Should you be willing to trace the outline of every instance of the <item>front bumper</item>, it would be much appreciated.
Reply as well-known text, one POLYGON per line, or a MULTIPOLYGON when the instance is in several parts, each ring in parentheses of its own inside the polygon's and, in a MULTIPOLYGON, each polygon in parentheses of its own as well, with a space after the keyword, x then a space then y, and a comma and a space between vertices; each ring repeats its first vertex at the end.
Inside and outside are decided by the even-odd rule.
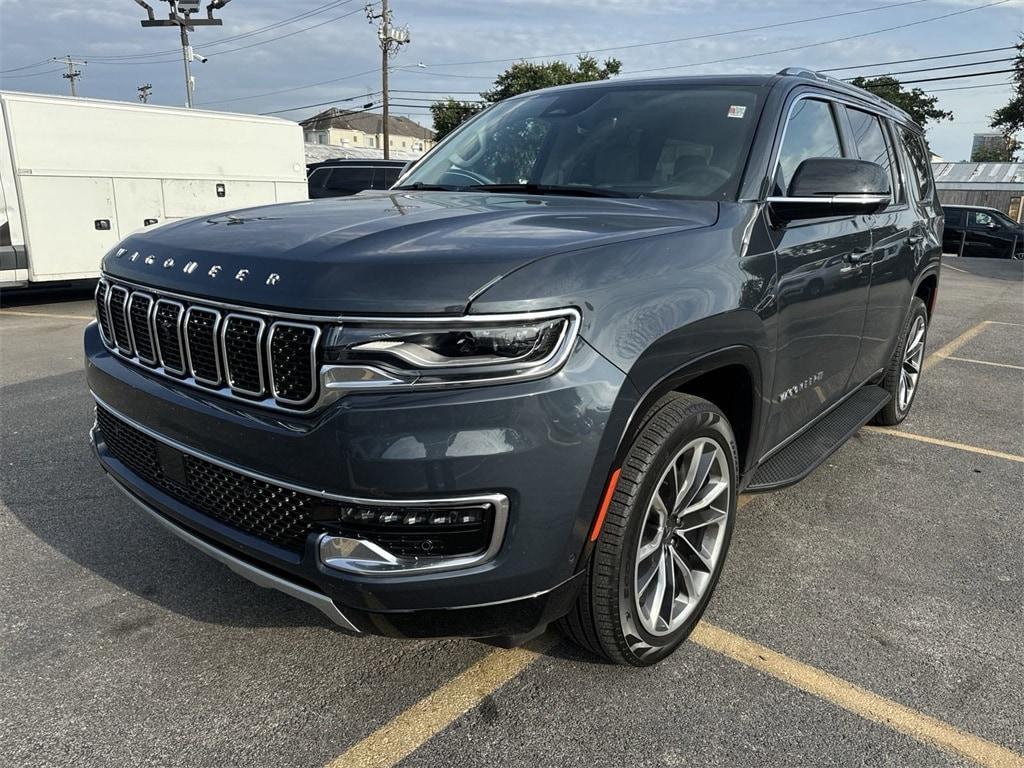
POLYGON ((568 610, 575 594, 581 555, 618 440, 618 421, 624 422, 635 399, 624 375, 582 341, 562 371, 541 381, 460 391, 350 396, 319 413, 303 416, 263 412, 178 386, 121 362, 104 347, 94 325, 85 336, 88 380, 93 393, 108 409, 174 444, 188 446, 225 464, 299 487, 364 498, 398 500, 500 493, 509 498, 508 519, 499 551, 487 562, 456 570, 379 576, 344 573, 324 566, 317 553, 317 534, 310 533, 303 553, 289 552, 191 509, 144 480, 110 453, 99 430, 93 437, 102 466, 124 490, 174 532, 256 582, 281 589, 316 606, 345 630, 397 636, 526 636, 568 610))

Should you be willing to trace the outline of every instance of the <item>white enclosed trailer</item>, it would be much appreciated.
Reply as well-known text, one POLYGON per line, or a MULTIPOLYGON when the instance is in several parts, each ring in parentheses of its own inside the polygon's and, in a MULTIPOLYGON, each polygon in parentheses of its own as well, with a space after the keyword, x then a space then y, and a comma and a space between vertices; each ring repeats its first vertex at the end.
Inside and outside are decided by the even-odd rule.
POLYGON ((169 221, 240 207, 307 199, 303 134, 298 124, 281 119, 119 102, 0 91, 0 287, 95 278, 101 256, 130 232, 169 221))

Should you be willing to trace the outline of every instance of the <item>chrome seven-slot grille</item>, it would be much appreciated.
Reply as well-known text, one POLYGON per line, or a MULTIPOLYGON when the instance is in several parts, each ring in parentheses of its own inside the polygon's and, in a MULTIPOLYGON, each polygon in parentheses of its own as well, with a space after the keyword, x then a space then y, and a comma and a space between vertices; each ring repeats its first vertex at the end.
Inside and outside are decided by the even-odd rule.
POLYGON ((315 325, 253 314, 224 310, 191 301, 162 296, 159 292, 132 288, 103 278, 98 282, 95 296, 97 317, 104 343, 120 356, 156 372, 203 389, 261 404, 302 410, 311 406, 317 396, 317 360, 320 329, 315 325))

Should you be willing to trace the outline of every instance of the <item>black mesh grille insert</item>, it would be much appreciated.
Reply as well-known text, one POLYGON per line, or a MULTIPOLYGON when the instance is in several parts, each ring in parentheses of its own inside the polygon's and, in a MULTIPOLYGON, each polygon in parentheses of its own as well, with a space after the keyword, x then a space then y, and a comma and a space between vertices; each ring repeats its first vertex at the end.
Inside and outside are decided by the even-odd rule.
POLYGON ((225 320, 225 327, 223 335, 224 351, 227 366, 226 375, 229 386, 246 394, 257 395, 263 394, 263 382, 261 345, 264 322, 257 318, 232 315, 225 320))
POLYGON ((254 479, 176 450, 155 440, 102 408, 97 407, 97 422, 107 447, 113 455, 146 481, 186 505, 221 522, 285 548, 298 552, 302 552, 307 534, 313 527, 311 512, 319 500, 311 496, 254 479))
POLYGON ((134 293, 129 303, 129 315, 131 323, 132 338, 135 346, 137 356, 144 362, 154 364, 156 360, 149 320, 150 312, 153 302, 150 296, 138 293, 134 293))
POLYGON ((189 357, 191 369, 195 378, 202 383, 217 385, 221 380, 216 338, 219 316, 217 312, 196 307, 192 307, 187 315, 185 331, 187 339, 189 357))
POLYGON ((125 310, 129 292, 121 286, 114 286, 110 288, 109 308, 110 320, 114 340, 118 348, 126 352, 131 352, 133 348, 131 343, 125 310))
POLYGON ((95 296, 96 304, 96 312, 97 320, 104 336, 107 341, 113 341, 106 304, 106 300, 108 285, 103 281, 98 282, 95 296))
POLYGON ((166 371, 182 375, 185 371, 184 361, 180 338, 180 321, 183 310, 179 304, 162 300, 157 302, 155 313, 155 322, 156 338, 160 353, 161 363, 166 371))
POLYGON ((312 369, 313 365, 314 345, 317 334, 316 328, 286 323, 279 323, 274 326, 270 347, 270 360, 275 394, 278 398, 295 402, 303 402, 311 398, 315 391, 315 383, 312 369))

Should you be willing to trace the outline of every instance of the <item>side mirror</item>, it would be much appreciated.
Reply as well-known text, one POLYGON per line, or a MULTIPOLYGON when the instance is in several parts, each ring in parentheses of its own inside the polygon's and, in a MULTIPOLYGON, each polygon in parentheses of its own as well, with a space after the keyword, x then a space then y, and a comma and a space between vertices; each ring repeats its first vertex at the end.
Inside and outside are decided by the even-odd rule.
POLYGON ((768 198, 772 215, 778 222, 833 216, 843 216, 878 213, 889 204, 891 197, 890 181, 887 173, 879 164, 850 158, 809 158, 801 163, 794 174, 786 196, 768 198))

